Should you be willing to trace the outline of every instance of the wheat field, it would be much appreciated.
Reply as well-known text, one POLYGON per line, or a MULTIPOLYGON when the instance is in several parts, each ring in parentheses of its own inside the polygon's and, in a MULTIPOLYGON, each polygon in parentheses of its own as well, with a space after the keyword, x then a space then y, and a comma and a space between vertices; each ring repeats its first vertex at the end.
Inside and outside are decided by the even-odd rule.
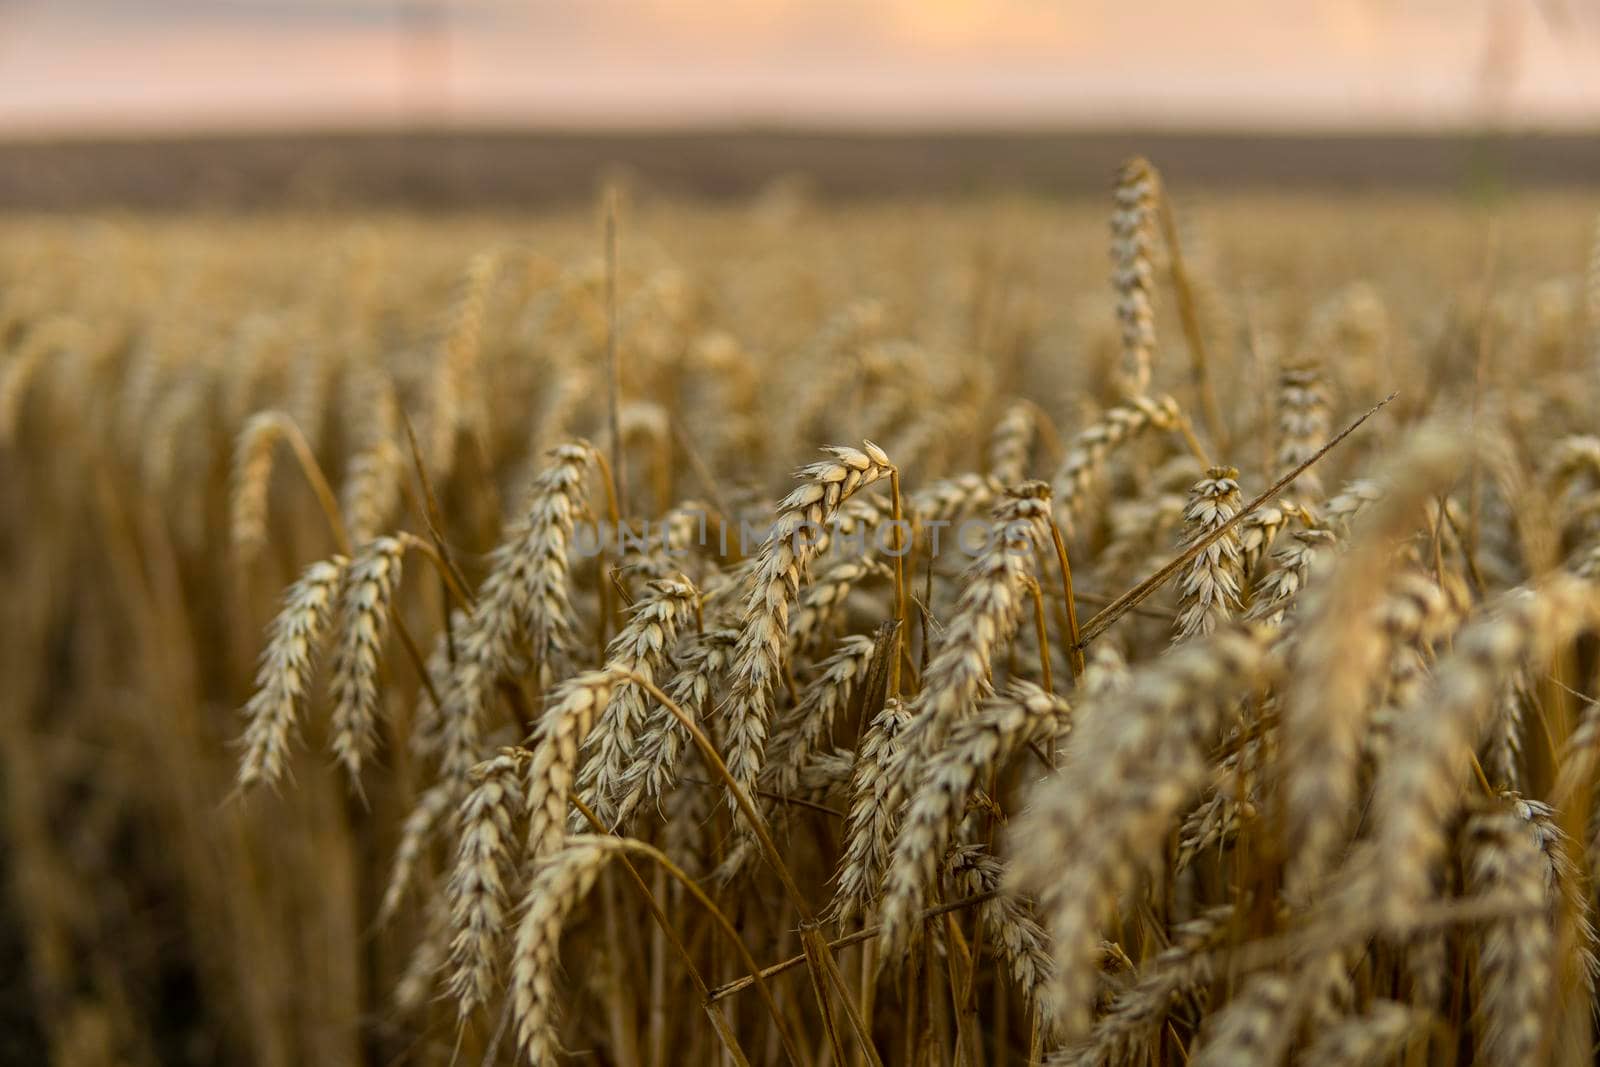
POLYGON ((1600 740, 1600 270, 1591 195, 1187 195, 1134 159, 1095 201, 983 197, 829 205, 782 187, 748 205, 673 203, 614 188, 592 208, 513 216, 12 217, 0 223, 0 506, 4 935, 16 963, 4 1058, 70 1064, 1244 1064, 1580 1064, 1595 1058, 1595 781, 1600 740))

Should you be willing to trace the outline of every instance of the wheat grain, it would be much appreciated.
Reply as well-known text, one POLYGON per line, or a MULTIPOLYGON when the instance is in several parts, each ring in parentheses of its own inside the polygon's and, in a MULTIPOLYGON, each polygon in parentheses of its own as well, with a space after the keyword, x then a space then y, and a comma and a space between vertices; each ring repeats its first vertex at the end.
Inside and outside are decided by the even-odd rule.
POLYGON ((344 766, 355 789, 359 791, 363 762, 370 757, 376 744, 376 715, 380 697, 378 678, 394 594, 401 578, 403 543, 397 538, 381 537, 364 547, 353 559, 346 574, 339 602, 340 629, 335 649, 330 689, 333 700, 331 749, 336 760, 344 766))
POLYGON ((1524 822, 1513 813, 1501 808, 1472 815, 1465 824, 1462 844, 1464 880, 1467 891, 1482 895, 1499 895, 1536 911, 1528 916, 1491 920, 1481 941, 1478 953, 1476 983, 1479 1000, 1473 1019, 1477 1062, 1498 1065, 1539 1063, 1539 1050, 1544 1045, 1545 1013, 1553 987, 1552 961, 1554 942, 1548 921, 1539 913, 1548 902, 1545 859, 1524 822))
POLYGON ((620 682, 614 669, 581 673, 556 688, 527 745, 533 752, 527 766, 526 803, 528 813, 527 854, 535 863, 561 847, 569 808, 569 794, 577 775, 580 748, 620 682))
POLYGON ((988 475, 1003 485, 1010 485, 1024 480, 1027 475, 1027 464, 1038 427, 1037 409, 1031 403, 1017 402, 1008 406, 992 430, 989 443, 988 475))
POLYGON ((1106 412, 1100 422, 1077 434, 1051 482, 1059 522, 1065 531, 1074 530, 1074 520, 1097 476, 1114 450, 1149 429, 1172 430, 1180 424, 1181 412, 1175 400, 1165 396, 1153 400, 1140 395, 1106 412))
POLYGON ((496 942, 505 920, 508 891, 505 883, 513 846, 513 821, 525 805, 519 777, 531 754, 525 750, 509 749, 472 769, 473 788, 463 803, 458 818, 460 833, 453 870, 445 890, 450 917, 449 959, 452 969, 449 985, 463 1023, 491 994, 497 956, 496 942))
POLYGON ((829 916, 841 926, 870 911, 877 896, 879 874, 886 863, 898 820, 887 800, 892 786, 891 773, 906 742, 906 728, 912 720, 912 711, 896 698, 890 698, 871 722, 860 743, 851 783, 851 800, 844 833, 845 843, 838 867, 835 892, 829 916))
POLYGON ((889 958, 902 955, 916 934, 914 918, 936 878, 940 863, 969 799, 985 775, 999 770, 1024 746, 1053 739, 1063 732, 1070 711, 1066 702, 1030 683, 1015 680, 1004 695, 986 701, 975 715, 954 725, 941 748, 923 762, 921 774, 909 799, 884 877, 880 910, 880 943, 889 958))
MULTIPOLYGON (((638 757, 640 731, 646 719, 648 697, 638 682, 626 681, 614 688, 595 727, 582 744, 587 758, 577 779, 581 798, 603 825, 610 826, 615 819, 630 764, 638 757)), ((645 597, 636 603, 629 621, 608 646, 606 669, 621 674, 633 674, 653 682, 664 667, 680 626, 692 615, 698 600, 698 591, 685 580, 664 579, 652 583, 645 597)), ((573 831, 587 826, 587 819, 575 812, 573 831)))
POLYGON ((781 670, 787 638, 789 611, 816 550, 816 537, 847 498, 861 488, 891 475, 894 469, 885 454, 869 441, 859 450, 841 447, 827 449, 828 459, 804 467, 795 475, 804 483, 778 504, 778 516, 758 555, 744 596, 745 616, 732 670, 732 685, 724 709, 726 716, 726 761, 734 782, 747 791, 754 790, 764 757, 770 711, 770 691, 781 670))
POLYGON ((1067 1040, 1083 1037, 1088 1029, 1098 928, 1121 891, 1160 847, 1181 805, 1199 788, 1207 765, 1206 756, 1229 706, 1257 681, 1266 664, 1261 643, 1230 629, 1180 647, 1134 679, 1128 693, 1078 707, 1062 767, 1034 793, 1030 809, 1006 835, 1015 864, 1013 885, 1038 893, 1059 966, 1049 994, 1067 1040), (1074 861, 1063 871, 1054 858, 1073 855, 1074 861))
POLYGON ((536 1067, 555 1064, 560 1049, 556 1025, 556 973, 559 967, 559 947, 563 930, 571 915, 610 860, 625 849, 621 839, 582 835, 572 838, 543 864, 530 884, 514 937, 511 995, 519 1050, 536 1067))
POLYGON ((286 592, 282 608, 269 627, 268 643, 256 676, 257 690, 242 710, 248 721, 241 743, 244 749, 237 773, 238 786, 245 790, 259 783, 278 785, 285 776, 291 741, 305 712, 313 669, 348 562, 343 556, 312 564, 286 592))
POLYGON ((799 786, 800 776, 813 761, 832 733, 835 720, 847 707, 867 670, 877 644, 871 637, 853 635, 844 639, 833 653, 818 665, 816 676, 801 693, 799 701, 775 734, 771 757, 764 771, 764 776, 771 790, 781 795, 793 793, 799 786))
MULTIPOLYGON (((1238 528, 1230 528, 1193 558, 1179 583, 1180 609, 1174 641, 1179 642, 1210 633, 1233 617, 1240 610, 1241 586, 1244 570, 1238 528)), ((1234 518, 1241 506, 1237 468, 1213 467, 1191 490, 1189 504, 1184 513, 1186 532, 1182 547, 1188 548, 1200 542, 1234 518)))
POLYGON ((1143 396, 1150 386, 1156 341, 1152 294, 1154 282, 1151 258, 1156 240, 1156 205, 1159 194, 1158 179, 1148 161, 1136 157, 1124 163, 1117 175, 1112 222, 1112 281, 1117 297, 1116 311, 1121 331, 1123 361, 1122 376, 1124 387, 1131 395, 1143 396))

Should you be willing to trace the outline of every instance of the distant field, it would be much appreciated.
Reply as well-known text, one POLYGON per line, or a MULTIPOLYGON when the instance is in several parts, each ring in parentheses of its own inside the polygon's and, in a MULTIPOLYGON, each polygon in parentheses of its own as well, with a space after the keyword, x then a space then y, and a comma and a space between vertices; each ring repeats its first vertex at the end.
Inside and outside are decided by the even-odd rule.
POLYGON ((654 133, 511 132, 507 131, 218 136, 148 141, 20 141, 0 144, 0 209, 57 211, 97 207, 156 209, 364 205, 484 209, 565 203, 589 197, 600 178, 621 172, 633 176, 642 188, 675 196, 719 198, 751 196, 780 179, 802 177, 819 193, 835 197, 955 194, 1018 190, 1055 193, 1100 192, 1121 160, 1139 151, 1160 162, 1180 189, 1241 186, 1324 190, 1394 188, 1482 193, 1507 189, 1590 185, 1600 179, 1600 138, 1582 135, 1473 136, 1333 135, 1022 132, 882 133, 727 130, 654 133))

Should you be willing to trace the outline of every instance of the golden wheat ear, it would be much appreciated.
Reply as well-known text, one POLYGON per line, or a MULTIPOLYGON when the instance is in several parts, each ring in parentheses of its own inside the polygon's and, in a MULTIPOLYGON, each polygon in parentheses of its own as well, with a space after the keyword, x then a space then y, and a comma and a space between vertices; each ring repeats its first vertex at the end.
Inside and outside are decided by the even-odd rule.
POLYGON ((285 593, 282 608, 269 627, 267 643, 256 678, 257 688, 243 710, 248 721, 241 743, 243 750, 237 774, 238 787, 245 790, 261 783, 277 786, 286 775, 292 742, 304 717, 314 665, 324 639, 348 561, 340 556, 311 565, 285 593))

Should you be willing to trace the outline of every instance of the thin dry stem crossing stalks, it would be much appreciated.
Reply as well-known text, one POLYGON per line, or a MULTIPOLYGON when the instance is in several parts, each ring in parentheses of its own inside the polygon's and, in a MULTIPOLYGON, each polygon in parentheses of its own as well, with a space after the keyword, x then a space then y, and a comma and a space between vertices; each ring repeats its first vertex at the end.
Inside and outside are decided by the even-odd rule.
MULTIPOLYGON (((805 964, 808 957, 802 953, 733 980, 711 990, 709 999, 717 1001, 749 988, 761 979, 770 978, 805 964)), ((919 923, 989 902, 1001 895, 1001 890, 994 889, 925 909, 917 916, 919 923)), ((881 927, 874 925, 825 942, 830 949, 840 949, 873 940, 881 934, 881 927)))
POLYGON ((1086 671, 1083 643, 1075 600, 1081 595, 1088 600, 1088 595, 1075 593, 1069 552, 1053 515, 1050 520, 1050 530, 1052 541, 1057 557, 1062 584, 1062 593, 1067 620, 1068 657, 1074 684, 1080 684, 1086 671))
POLYGON ((1204 537, 1093 617, 1084 625, 1078 648, 1086 647, 1127 612, 1141 603, 1175 574, 1218 539, 1224 536, 1241 520, 1275 497, 1301 473, 1328 453, 1398 394, 1392 393, 1357 419, 1305 461, 1247 504, 1228 521, 1204 537))

